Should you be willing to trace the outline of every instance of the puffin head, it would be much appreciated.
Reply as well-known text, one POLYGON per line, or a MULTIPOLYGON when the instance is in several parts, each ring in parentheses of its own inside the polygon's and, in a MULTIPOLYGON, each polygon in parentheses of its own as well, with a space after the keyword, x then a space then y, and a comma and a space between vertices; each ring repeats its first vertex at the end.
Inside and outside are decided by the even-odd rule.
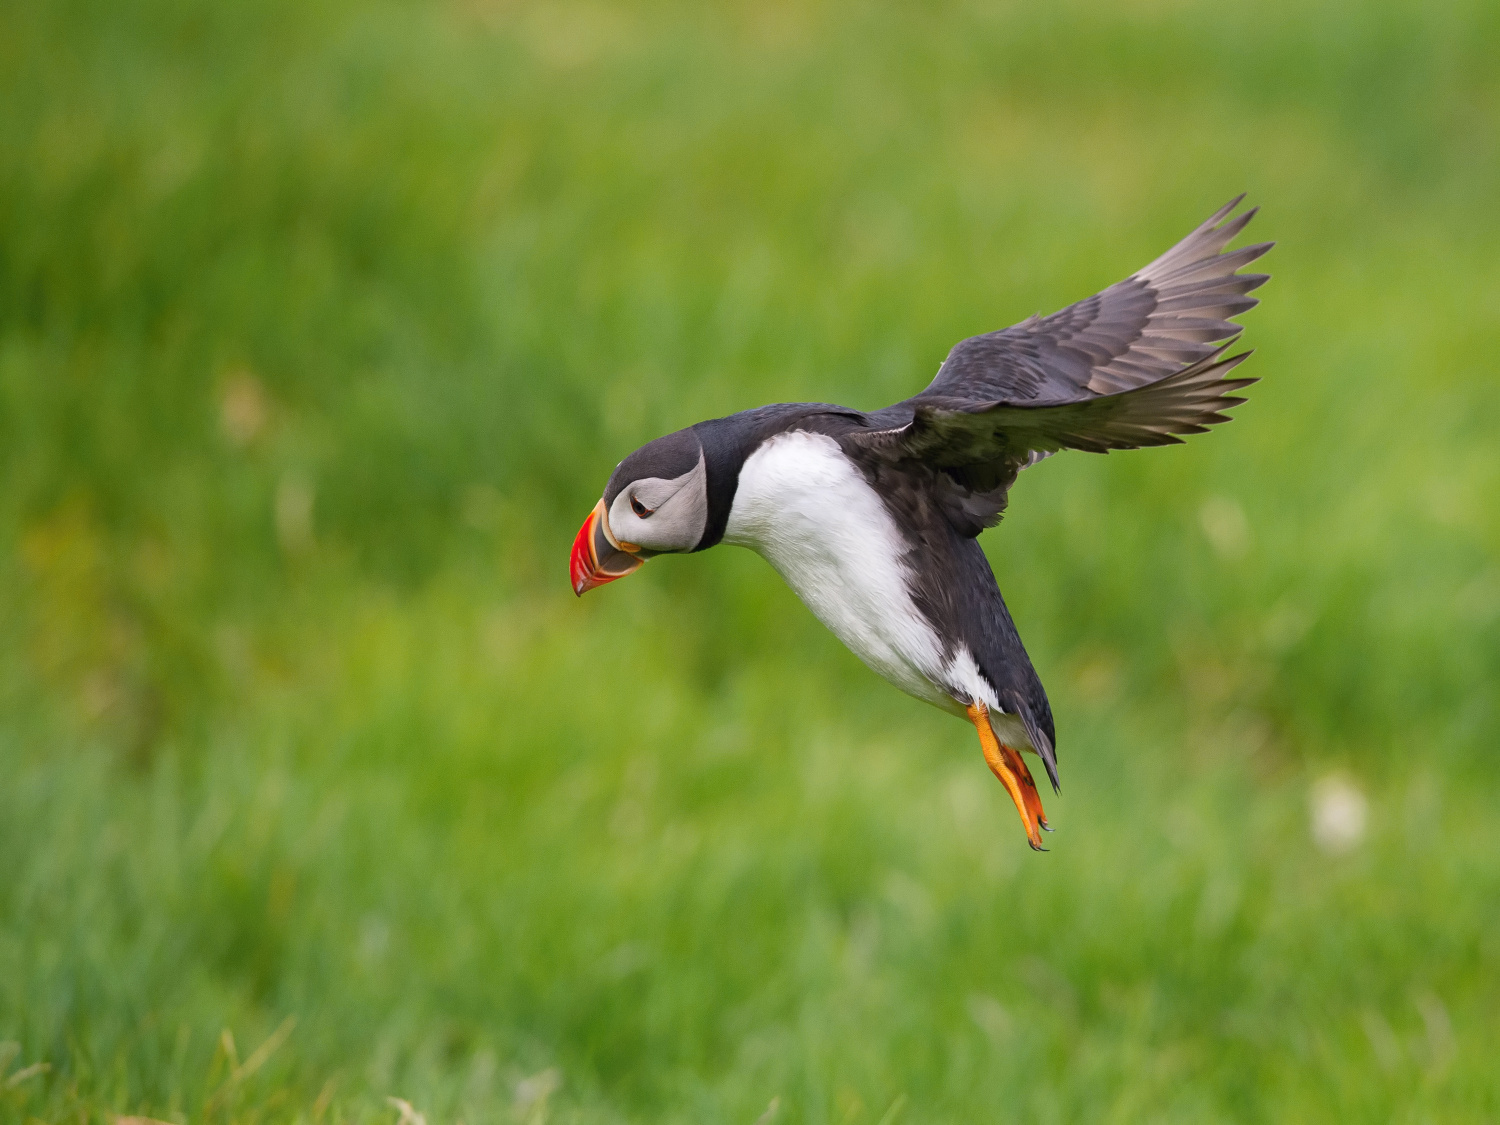
POLYGON ((709 524, 708 478, 704 446, 692 427, 659 438, 634 451, 615 468, 602 497, 577 534, 572 550, 570 570, 573 588, 577 595, 632 573, 649 558, 662 553, 692 552, 702 544, 709 524))

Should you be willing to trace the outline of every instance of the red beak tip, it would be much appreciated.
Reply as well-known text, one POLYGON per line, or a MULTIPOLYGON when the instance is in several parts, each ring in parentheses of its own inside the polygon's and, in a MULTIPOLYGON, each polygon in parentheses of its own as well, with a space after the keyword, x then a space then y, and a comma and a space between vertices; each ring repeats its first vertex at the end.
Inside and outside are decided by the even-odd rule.
MULTIPOLYGON (((628 562, 624 569, 607 570, 602 564, 596 551, 595 526, 603 509, 602 500, 600 505, 585 521, 574 541, 570 561, 570 577, 575 596, 579 596, 597 587, 616 580, 638 569, 644 560, 638 557, 630 559, 627 552, 612 549, 608 556, 618 567, 622 558, 628 562)), ((608 535, 607 523, 604 531, 608 535)))
POLYGON ((584 523, 575 539, 570 558, 570 577, 575 596, 580 596, 590 588, 589 578, 594 565, 591 538, 595 516, 592 512, 584 523))

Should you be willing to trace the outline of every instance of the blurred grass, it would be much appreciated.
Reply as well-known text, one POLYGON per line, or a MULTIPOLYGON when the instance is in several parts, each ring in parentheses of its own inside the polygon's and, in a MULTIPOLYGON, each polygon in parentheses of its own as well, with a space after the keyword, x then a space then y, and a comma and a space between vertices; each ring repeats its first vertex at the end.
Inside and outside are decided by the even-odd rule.
POLYGON ((395 1121, 394 1095, 439 1121, 754 1122, 777 1100, 777 1122, 1490 1121, 1500 1115, 1500 869, 1496 819, 1500 596, 1494 353, 1500 338, 1500 13, 1490 4, 1052 5, 349 3, 22 0, 0 11, 0 852, 0 1111, 9 1120, 395 1121), (1052 854, 1033 858, 963 729, 880 684, 816 625, 759 559, 729 550, 655 563, 629 582, 575 603, 562 574, 570 537, 619 455, 668 428, 769 401, 821 399, 875 408, 920 388, 954 339, 1076 300, 1141 265, 1233 193, 1266 206, 1254 234, 1278 239, 1265 305, 1247 318, 1261 383, 1233 426, 1178 450, 1057 459, 1025 477, 989 549, 1058 713, 1064 779, 1052 854), (1335 775, 1368 795, 1369 833, 1344 855, 1319 850, 1308 835, 1312 783, 1335 775))

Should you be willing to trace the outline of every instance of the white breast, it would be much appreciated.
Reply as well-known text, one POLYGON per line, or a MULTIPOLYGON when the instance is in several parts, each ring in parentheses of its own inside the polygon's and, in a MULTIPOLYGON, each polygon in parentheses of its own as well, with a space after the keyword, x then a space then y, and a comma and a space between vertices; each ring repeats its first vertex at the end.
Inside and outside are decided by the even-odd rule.
POLYGON ((769 439, 744 463, 723 541, 748 547, 763 555, 825 626, 874 671, 906 693, 950 711, 963 712, 942 685, 947 678, 940 641, 912 601, 905 580, 907 543, 876 493, 828 435, 792 431, 769 439))

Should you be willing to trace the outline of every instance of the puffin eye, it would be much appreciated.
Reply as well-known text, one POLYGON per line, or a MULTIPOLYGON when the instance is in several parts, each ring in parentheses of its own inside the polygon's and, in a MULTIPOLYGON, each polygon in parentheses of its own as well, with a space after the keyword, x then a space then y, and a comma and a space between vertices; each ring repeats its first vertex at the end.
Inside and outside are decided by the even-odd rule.
POLYGON ((646 518, 653 514, 654 510, 646 507, 639 500, 632 496, 630 500, 631 507, 636 516, 640 518, 646 518))

